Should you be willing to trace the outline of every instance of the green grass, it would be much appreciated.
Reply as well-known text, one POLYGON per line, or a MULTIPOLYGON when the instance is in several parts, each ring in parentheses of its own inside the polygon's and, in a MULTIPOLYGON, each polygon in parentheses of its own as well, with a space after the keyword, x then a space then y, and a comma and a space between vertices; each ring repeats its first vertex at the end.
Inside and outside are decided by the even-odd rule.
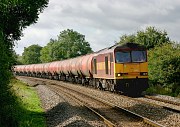
POLYGON ((161 87, 163 86, 158 85, 156 86, 151 86, 145 91, 149 94, 156 94, 169 95, 171 94, 171 90, 166 88, 161 87))
POLYGON ((15 112, 14 116, 15 118, 18 122, 18 127, 45 127, 46 125, 45 121, 44 112, 40 105, 40 100, 36 92, 33 88, 34 87, 26 86, 26 84, 21 82, 21 81, 14 79, 11 82, 12 87, 12 91, 14 92, 17 97, 17 101, 19 105, 17 105, 13 108, 15 108, 15 112))
POLYGON ((156 94, 167 95, 175 97, 179 97, 180 99, 180 93, 172 93, 172 89, 167 87, 164 87, 160 85, 153 85, 155 86, 151 85, 150 86, 146 91, 147 94, 156 94))

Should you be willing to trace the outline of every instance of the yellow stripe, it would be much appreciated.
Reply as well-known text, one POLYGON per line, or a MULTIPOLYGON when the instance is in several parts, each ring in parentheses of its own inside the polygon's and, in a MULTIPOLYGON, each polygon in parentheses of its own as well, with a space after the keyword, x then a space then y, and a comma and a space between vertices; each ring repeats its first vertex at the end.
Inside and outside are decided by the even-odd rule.
POLYGON ((105 79, 115 79, 113 78, 102 77, 98 77, 94 76, 94 78, 98 78, 105 79))
POLYGON ((122 76, 118 77, 115 77, 115 79, 136 79, 136 77, 141 78, 148 78, 148 76, 122 76))
POLYGON ((98 63, 97 64, 97 70, 105 70, 105 62, 100 62, 98 63))
POLYGON ((115 74, 118 73, 126 73, 128 74, 123 76, 117 77, 115 76, 117 75, 114 75, 114 79, 122 79, 137 78, 135 77, 142 78, 148 78, 148 76, 140 76, 140 72, 148 72, 148 63, 146 62, 144 63, 124 63, 126 64, 115 63, 114 70, 115 74))
MULTIPOLYGON (((104 70, 105 70, 105 62, 98 62, 97 65, 97 70, 101 70, 99 71, 104 70)), ((110 69, 110 61, 108 61, 108 69, 110 69)), ((113 63, 112 61, 111 63, 113 63)))

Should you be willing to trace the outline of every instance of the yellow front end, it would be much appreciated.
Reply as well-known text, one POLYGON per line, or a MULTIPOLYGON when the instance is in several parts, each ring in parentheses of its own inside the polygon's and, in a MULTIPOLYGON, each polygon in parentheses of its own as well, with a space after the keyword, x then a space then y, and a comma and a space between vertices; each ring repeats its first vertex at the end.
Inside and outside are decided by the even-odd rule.
POLYGON ((129 96, 139 95, 145 90, 148 88, 148 63, 146 62, 142 63, 115 63, 115 69, 114 67, 115 75, 114 77, 115 81, 115 88, 117 91, 121 91, 126 94, 131 95, 129 96))
POLYGON ((148 78, 148 63, 146 62, 142 63, 115 63, 114 72, 115 72, 114 79, 131 79, 144 78, 148 78))

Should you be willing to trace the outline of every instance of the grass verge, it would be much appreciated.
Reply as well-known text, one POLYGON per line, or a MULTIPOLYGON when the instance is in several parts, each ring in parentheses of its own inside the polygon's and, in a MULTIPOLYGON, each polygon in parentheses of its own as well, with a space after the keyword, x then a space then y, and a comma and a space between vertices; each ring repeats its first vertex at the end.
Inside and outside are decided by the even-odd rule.
POLYGON ((43 110, 40 105, 40 100, 36 92, 33 88, 28 86, 24 83, 16 79, 13 79, 11 82, 12 89, 11 89, 14 94, 15 92, 15 96, 17 97, 16 101, 17 100, 18 105, 15 106, 15 112, 14 116, 15 118, 18 122, 18 127, 46 127, 44 114, 43 110))
MULTIPOLYGON (((158 94, 171 96, 180 98, 180 93, 179 92, 175 93, 172 92, 171 88, 160 86, 162 85, 153 85, 155 86, 151 85, 146 91, 147 94, 158 94)), ((177 91, 179 91, 178 89, 177 91)), ((179 88, 180 90, 180 87, 179 88)))

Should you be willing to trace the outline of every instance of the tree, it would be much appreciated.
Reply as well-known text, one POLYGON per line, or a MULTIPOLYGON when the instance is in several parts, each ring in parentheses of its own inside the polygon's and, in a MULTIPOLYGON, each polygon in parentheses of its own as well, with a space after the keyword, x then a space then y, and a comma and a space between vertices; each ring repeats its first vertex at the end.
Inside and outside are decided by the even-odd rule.
POLYGON ((22 35, 22 30, 28 26, 32 24, 37 22, 38 17, 39 13, 43 11, 43 9, 47 6, 48 2, 48 0, 2 0, 0 4, 0 22, 1 20, 0 27, 1 29, 4 34, 5 38, 6 38, 9 40, 19 40, 21 35, 22 35))
POLYGON ((148 48, 146 49, 151 49, 157 46, 161 46, 161 45, 166 43, 170 43, 170 40, 168 36, 167 37, 167 32, 165 31, 161 31, 154 28, 156 27, 147 27, 145 31, 138 31, 135 39, 135 42, 146 46, 148 48))
POLYGON ((131 42, 135 42, 136 43, 141 44, 147 47, 147 49, 151 49, 157 46, 161 46, 161 45, 166 43, 170 43, 170 40, 168 36, 166 31, 162 31, 158 30, 154 27, 147 27, 145 31, 141 30, 142 31, 137 31, 137 34, 135 35, 124 35, 120 37, 120 39, 119 43, 131 42))
POLYGON ((41 62, 40 57, 40 52, 42 48, 41 46, 37 45, 32 45, 26 48, 25 46, 24 51, 22 55, 22 60, 24 64, 33 64, 40 63, 41 62))
POLYGON ((61 60, 69 58, 72 58, 78 56, 87 54, 92 52, 92 50, 89 43, 86 41, 85 40, 85 36, 75 31, 68 29, 63 31, 62 31, 58 37, 58 39, 56 40, 51 39, 47 46, 44 47, 41 52, 41 60, 44 62, 48 62, 57 60, 61 60))
POLYGON ((13 96, 12 98, 12 93, 10 93, 9 88, 10 88, 9 83, 9 81, 11 77, 11 66, 13 62, 12 52, 11 51, 13 50, 8 50, 5 44, 3 43, 7 42, 4 40, 4 36, 2 32, 0 30, 0 50, 1 48, 0 55, 0 74, 0 108, 1 106, 0 115, 0 126, 16 126, 16 122, 13 121, 15 121, 12 115, 13 110, 12 108, 13 104, 10 102, 14 102, 15 100, 13 96), (8 52, 9 51, 11 52, 8 52))
POLYGON ((78 56, 88 54, 86 53, 91 53, 92 51, 92 50, 89 43, 86 41, 85 40, 85 36, 75 31, 68 29, 63 31, 62 31, 58 37, 58 42, 60 42, 63 47, 62 52, 65 52, 65 58, 70 58, 78 56))
POLYGON ((121 35, 119 43, 122 44, 129 42, 135 42, 135 40, 136 36, 134 34, 130 35, 126 35, 126 34, 122 36, 121 35))
POLYGON ((158 84, 162 86, 171 88, 172 89, 172 93, 177 96, 180 92, 180 52, 179 54, 180 49, 180 45, 178 44, 173 43, 171 44, 164 44, 161 46, 153 48, 155 49, 150 50, 148 55, 149 61, 149 79, 150 79, 152 84, 158 84))
POLYGON ((1 108, 0 113, 1 118, 0 121, 0 126, 18 126, 18 122, 12 114, 14 111, 13 106, 15 106, 15 100, 13 96, 13 95, 9 89, 10 87, 9 83, 11 76, 11 68, 14 63, 13 52, 14 41, 19 40, 22 34, 22 30, 28 26, 32 24, 37 22, 38 16, 48 4, 48 0, 1 0, 0 5, 0 50, 1 48, 0 54, 1 58, 0 59, 0 105, 1 108))
POLYGON ((54 44, 55 40, 51 39, 50 38, 50 42, 45 46, 44 46, 40 52, 40 59, 42 63, 53 61, 52 51, 53 53, 52 45, 54 44))
POLYGON ((21 56, 17 54, 16 53, 14 50, 12 55, 15 60, 14 61, 14 65, 21 65, 22 63, 22 56, 21 56))

